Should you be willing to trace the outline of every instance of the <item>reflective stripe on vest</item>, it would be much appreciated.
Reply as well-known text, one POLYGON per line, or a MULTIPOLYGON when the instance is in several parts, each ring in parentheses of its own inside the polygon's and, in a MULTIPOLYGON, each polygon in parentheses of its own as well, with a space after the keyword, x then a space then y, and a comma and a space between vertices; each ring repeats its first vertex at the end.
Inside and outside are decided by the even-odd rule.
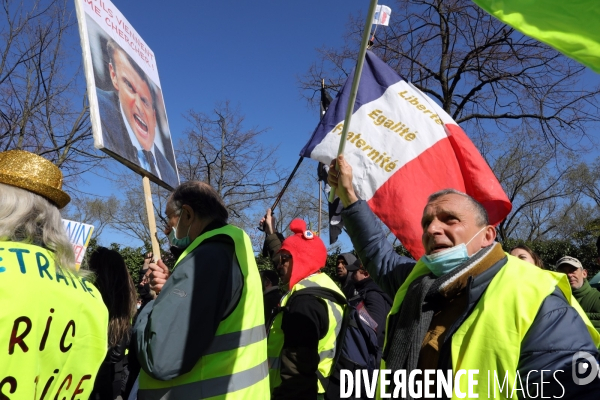
MULTIPOLYGON (((327 378, 330 374, 335 353, 336 340, 340 330, 344 311, 342 306, 336 303, 326 299, 322 299, 326 303, 328 312, 329 326, 326 335, 318 342, 319 362, 318 369, 323 376, 327 378)), ((284 336, 281 326, 283 315, 280 311, 276 316, 273 321, 270 329, 268 342, 269 372, 271 392, 281 384, 280 370, 281 364, 281 352, 283 348, 284 336)), ((322 287, 331 289, 343 295, 341 291, 333 281, 326 274, 318 273, 310 276, 300 281, 282 298, 281 307, 285 306, 288 300, 293 293, 299 290, 310 287, 322 287)), ((318 393, 326 392, 320 382, 318 382, 318 393)))
POLYGON ((106 355, 108 343, 108 311, 98 290, 84 278, 67 269, 56 267, 54 254, 39 246, 16 242, 0 241, 0 319, 0 341, 3 353, 0 364, 0 398, 21 399, 88 398, 91 394, 98 370, 106 355))
POLYGON ((262 285, 249 238, 241 229, 228 225, 208 232, 195 239, 178 260, 177 264, 205 240, 216 235, 225 234, 233 239, 235 246, 235 252, 243 277, 243 289, 237 306, 229 316, 220 322, 213 340, 208 349, 191 371, 174 379, 166 381, 155 380, 142 370, 140 374, 140 388, 137 398, 141 400, 176 399, 225 399, 229 400, 256 399, 265 399, 269 398, 267 353, 262 290, 262 285))
POLYGON ((146 390, 142 399, 149 400, 160 400, 165 398, 172 399, 200 399, 215 398, 219 396, 225 399, 235 398, 236 399, 244 399, 246 395, 259 397, 246 397, 249 399, 268 399, 268 393, 261 394, 261 392, 254 391, 254 394, 247 392, 243 396, 241 391, 261 381, 265 381, 268 374, 268 367, 266 359, 263 363, 247 370, 225 376, 207 379, 178 386, 159 389, 146 390))
MULTIPOLYGON (((582 318, 596 346, 600 345, 600 336, 572 295, 570 286, 565 275, 542 270, 513 256, 507 255, 508 261, 494 277, 471 313, 452 336, 451 346, 452 366, 453 371, 475 369, 479 370, 479 375, 475 377, 479 383, 473 386, 474 393, 478 394, 480 398, 488 398, 488 371, 490 371, 492 387, 494 370, 502 381, 508 375, 508 384, 504 389, 508 391, 508 395, 497 392, 497 398, 510 398, 512 391, 520 355, 521 342, 535 319, 542 303, 558 286, 571 306, 575 308, 582 318), (523 282, 535 282, 535 284, 523 284, 523 282), (488 343, 493 339, 493 347, 488 343)), ((409 285, 418 277, 430 272, 420 260, 397 293, 392 310, 388 316, 398 313, 409 285)), ((460 378, 460 391, 467 393, 468 380, 460 378)), ((385 363, 382 359, 381 369, 385 369, 385 363)), ((457 399, 455 390, 452 399, 457 399)))

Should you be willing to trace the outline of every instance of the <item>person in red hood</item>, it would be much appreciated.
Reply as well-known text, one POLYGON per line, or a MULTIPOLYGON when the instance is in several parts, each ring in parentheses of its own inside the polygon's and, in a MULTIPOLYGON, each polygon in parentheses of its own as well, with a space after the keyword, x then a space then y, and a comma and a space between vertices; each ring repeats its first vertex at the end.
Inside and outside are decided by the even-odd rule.
POLYGON ((336 291, 343 296, 341 291, 331 278, 319 270, 325 266, 327 254, 325 245, 319 237, 307 229, 304 221, 296 218, 290 225, 293 235, 285 239, 279 252, 280 260, 277 269, 282 283, 291 288, 282 299, 280 305, 282 311, 275 316, 271 325, 268 340, 269 371, 272 399, 316 399, 326 392, 316 376, 329 377, 335 353, 336 338, 340 330, 344 311, 343 307, 329 300, 311 295, 294 296, 293 300, 289 302, 291 295, 310 287, 322 287, 336 291))

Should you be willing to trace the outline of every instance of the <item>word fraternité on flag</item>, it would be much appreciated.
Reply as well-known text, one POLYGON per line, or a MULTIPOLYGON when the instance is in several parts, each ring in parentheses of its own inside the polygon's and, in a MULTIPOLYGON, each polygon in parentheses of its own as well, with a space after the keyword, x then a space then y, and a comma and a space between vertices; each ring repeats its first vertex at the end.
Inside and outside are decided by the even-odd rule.
MULTIPOLYGON (((351 122, 348 133, 344 156, 353 168, 353 183, 357 195, 368 203, 377 216, 386 224, 417 260, 424 252, 421 242, 421 216, 429 195, 442 189, 451 188, 467 193, 479 201, 488 211, 491 224, 495 225, 501 222, 511 210, 511 204, 495 176, 474 145, 463 131, 442 108, 411 84, 403 79, 390 67, 371 52, 367 51, 351 122)), ((302 156, 312 158, 327 165, 336 157, 354 73, 351 73, 337 98, 333 101, 309 141, 301 152, 302 156)))

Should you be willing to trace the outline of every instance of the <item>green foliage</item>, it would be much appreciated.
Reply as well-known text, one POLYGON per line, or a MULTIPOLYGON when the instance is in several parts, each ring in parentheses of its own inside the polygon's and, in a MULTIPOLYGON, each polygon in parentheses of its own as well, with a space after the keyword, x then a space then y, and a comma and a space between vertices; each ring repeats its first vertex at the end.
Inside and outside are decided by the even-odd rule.
POLYGON ((395 252, 400 255, 403 256, 411 258, 413 258, 412 256, 406 248, 401 244, 398 244, 400 245, 394 247, 395 252))
POLYGON ((150 250, 146 247, 133 248, 131 247, 122 247, 116 243, 112 243, 109 248, 116 251, 120 253, 124 260, 128 270, 134 282, 135 283, 139 282, 140 278, 139 273, 141 268, 144 263, 144 255, 150 250))
POLYGON ((326 266, 322 269, 322 273, 323 272, 329 276, 335 282, 337 282, 336 269, 337 261, 337 257, 341 254, 341 250, 338 248, 336 248, 335 251, 327 255, 326 264, 326 266))
POLYGON ((256 262, 259 270, 260 271, 271 269, 275 270, 272 262, 270 258, 262 255, 263 254, 259 254, 259 255, 255 257, 256 262))
POLYGON ((593 277, 598 271, 600 267, 595 263, 598 256, 595 244, 597 236, 588 235, 588 239, 579 243, 574 241, 560 240, 555 240, 528 242, 510 239, 505 241, 503 245, 504 250, 508 252, 512 248, 520 244, 524 244, 533 250, 543 261, 546 268, 551 270, 555 270, 556 263, 561 258, 565 256, 569 256, 577 258, 583 265, 587 269, 589 278, 593 277))
MULTIPOLYGON (((134 283, 139 282, 139 271, 144 262, 144 256, 149 250, 149 244, 138 248, 124 247, 116 243, 112 243, 108 248, 117 251, 123 258, 134 283)), ((86 254, 82 263, 82 268, 88 268, 89 257, 95 249, 99 247, 96 238, 91 238, 86 254)))
POLYGON ((585 224, 584 228, 580 230, 575 232, 572 236, 575 242, 582 246, 588 246, 592 244, 595 246, 596 241, 598 237, 600 237, 600 219, 593 219, 585 224))

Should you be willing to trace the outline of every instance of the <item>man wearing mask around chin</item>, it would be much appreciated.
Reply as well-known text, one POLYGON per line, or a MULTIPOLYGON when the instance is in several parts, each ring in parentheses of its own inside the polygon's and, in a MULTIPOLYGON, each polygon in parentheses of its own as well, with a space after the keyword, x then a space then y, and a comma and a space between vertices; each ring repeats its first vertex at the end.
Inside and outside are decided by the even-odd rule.
POLYGON ((263 399, 269 397, 268 365, 261 282, 249 237, 242 230, 227 223, 228 213, 220 197, 212 187, 202 182, 189 181, 177 187, 168 199, 165 211, 169 225, 173 228, 169 235, 170 243, 184 250, 169 277, 168 269, 161 260, 151 264, 150 286, 159 296, 149 303, 139 315, 134 330, 138 356, 142 369, 139 379, 138 400, 175 398, 180 400, 204 398, 237 399, 263 399))
MULTIPOLYGON (((486 209, 469 196, 450 188, 430 195, 422 216, 422 240, 426 254, 417 262, 396 254, 366 202, 358 199, 352 186, 352 169, 343 156, 338 156, 339 176, 332 162, 328 178, 329 184, 334 187, 344 206, 342 216, 353 245, 371 276, 395 301, 388 318, 382 368, 407 371, 432 369, 443 370, 479 370, 473 390, 481 398, 488 398, 488 388, 493 391, 493 377, 488 387, 487 371, 496 371, 501 381, 508 372, 509 395, 516 388, 519 397, 539 397, 540 382, 544 381, 543 396, 581 399, 596 398, 600 385, 599 377, 586 385, 576 385, 571 371, 580 370, 585 360, 574 356, 581 351, 588 353, 597 360, 600 337, 572 296, 565 276, 534 268, 515 257, 506 255, 495 241, 497 231, 489 224, 486 209), (523 383, 513 387, 517 373, 523 383)), ((461 392, 467 392, 467 379, 460 379, 461 392)), ((437 393, 434 380, 429 392, 437 393)))

